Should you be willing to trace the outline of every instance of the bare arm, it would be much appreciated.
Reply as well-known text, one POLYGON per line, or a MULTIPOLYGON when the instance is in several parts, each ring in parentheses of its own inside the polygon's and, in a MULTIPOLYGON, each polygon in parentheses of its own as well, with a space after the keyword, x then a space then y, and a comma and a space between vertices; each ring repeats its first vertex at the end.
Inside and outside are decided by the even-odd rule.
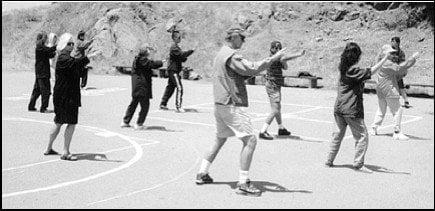
POLYGON ((384 50, 383 51, 381 54, 378 55, 382 55, 383 53, 383 58, 376 64, 370 68, 371 70, 372 75, 376 73, 379 68, 386 62, 391 53, 395 51, 395 50, 391 48, 388 48, 384 50))
POLYGON ((416 58, 418 57, 419 53, 417 52, 412 55, 412 56, 401 63, 399 64, 394 68, 397 73, 402 76, 407 74, 408 69, 412 67, 416 62, 416 58))
POLYGON ((291 54, 286 55, 281 58, 281 61, 285 62, 286 61, 294 59, 304 55, 305 54, 305 50, 301 50, 301 51, 297 53, 291 54))
POLYGON ((267 69, 273 61, 280 59, 283 55, 285 49, 282 49, 274 55, 260 61, 255 62, 249 61, 241 56, 239 55, 235 55, 229 59, 227 65, 233 70, 237 73, 244 76, 252 76, 257 74, 267 69))

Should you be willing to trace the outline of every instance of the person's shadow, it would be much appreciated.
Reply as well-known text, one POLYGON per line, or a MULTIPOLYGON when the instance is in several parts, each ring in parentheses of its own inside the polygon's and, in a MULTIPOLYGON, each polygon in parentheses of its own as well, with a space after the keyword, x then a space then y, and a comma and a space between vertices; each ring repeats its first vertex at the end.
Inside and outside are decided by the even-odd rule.
MULTIPOLYGON (((312 191, 304 190, 290 190, 278 184, 272 182, 262 181, 252 181, 250 182, 263 192, 272 192, 291 193, 312 193, 312 191)), ((214 182, 207 185, 226 185, 230 186, 231 189, 236 189, 237 187, 237 181, 234 181, 230 182, 214 182)))
POLYGON ((168 132, 184 132, 180 130, 176 130, 168 129, 166 127, 162 126, 146 126, 144 130, 154 130, 168 132))
POLYGON ((120 160, 109 160, 105 154, 93 153, 79 153, 75 154, 72 154, 77 157, 77 160, 85 160, 96 161, 113 162, 124 162, 120 160))
MULTIPOLYGON (((415 136, 406 134, 404 135, 408 136, 410 141, 413 140, 425 140, 423 141, 431 140, 431 139, 420 137, 415 136)), ((383 134, 377 134, 377 136, 384 136, 393 137, 393 133, 387 133, 383 134)))
MULTIPOLYGON (((197 110, 199 109, 189 108, 184 108, 185 113, 201 113, 197 110)), ((177 110, 175 109, 168 109, 168 111, 173 111, 177 113, 177 110)))
POLYGON ((307 142, 319 143, 323 143, 323 141, 313 140, 309 140, 302 138, 299 136, 293 135, 285 136, 275 135, 275 139, 283 140, 288 139, 307 142))
POLYGON ((411 173, 407 172, 401 172, 392 170, 385 167, 378 166, 376 165, 364 164, 364 167, 370 171, 362 170, 355 170, 352 165, 348 164, 345 164, 341 165, 333 165, 332 168, 347 168, 364 173, 371 173, 376 172, 380 173, 397 174, 411 175, 411 173))

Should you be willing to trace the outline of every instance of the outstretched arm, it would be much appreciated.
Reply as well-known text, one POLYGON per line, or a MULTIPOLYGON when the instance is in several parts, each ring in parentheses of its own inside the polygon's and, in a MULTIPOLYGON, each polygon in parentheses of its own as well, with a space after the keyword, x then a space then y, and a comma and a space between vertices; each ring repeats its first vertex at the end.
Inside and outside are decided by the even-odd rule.
POLYGON ((302 50, 296 53, 286 55, 281 58, 281 61, 285 62, 286 61, 294 59, 304 55, 305 54, 305 50, 302 50))
POLYGON ((370 68, 371 70, 372 75, 376 73, 376 72, 387 60, 391 53, 395 51, 395 50, 391 48, 388 48, 386 49, 382 52, 383 53, 378 55, 383 55, 383 58, 376 64, 370 68))
POLYGON ((235 55, 230 58, 227 63, 228 66, 237 73, 244 76, 252 76, 257 74, 265 70, 270 66, 271 62, 275 61, 279 59, 284 55, 285 49, 282 49, 272 56, 257 62, 247 61, 249 60, 245 59, 240 55, 235 55))

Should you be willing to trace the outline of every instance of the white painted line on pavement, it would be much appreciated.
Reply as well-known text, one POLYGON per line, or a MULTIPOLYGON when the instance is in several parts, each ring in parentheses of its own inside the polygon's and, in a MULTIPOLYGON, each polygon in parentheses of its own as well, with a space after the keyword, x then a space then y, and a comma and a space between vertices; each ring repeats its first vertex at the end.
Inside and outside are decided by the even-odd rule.
MULTIPOLYGON (((85 182, 101 177, 117 172, 129 167, 135 163, 140 160, 143 155, 143 151, 141 146, 137 142, 133 141, 130 137, 117 133, 118 137, 127 141, 131 144, 134 148, 136 152, 132 159, 131 159, 126 163, 113 169, 103 172, 96 174, 80 179, 67 182, 60 183, 53 185, 41 188, 32 189, 21 191, 14 192, 10 193, 2 193, 2 198, 6 198, 16 196, 32 193, 50 190, 68 186, 80 183, 85 182)), ((53 124, 53 122, 43 121, 31 119, 23 118, 9 118, 5 117, 7 118, 2 118, 2 120, 19 121, 23 121, 36 122, 48 124, 53 124)), ((90 126, 78 125, 77 126, 96 130, 105 131, 109 130, 90 126)))
MULTIPOLYGON (((136 194, 143 192, 149 191, 155 189, 156 189, 170 183, 175 181, 179 179, 191 171, 197 166, 201 158, 199 155, 201 155, 200 154, 196 148, 190 144, 187 144, 195 151, 197 158, 194 164, 187 170, 183 172, 174 178, 170 180, 154 185, 148 188, 143 188, 145 189, 138 190, 125 194, 123 194, 108 198, 101 200, 96 201, 94 202, 88 203, 88 206, 91 206, 95 204, 106 202, 112 200, 130 196, 136 194)), ((184 141, 185 143, 187 142, 185 141, 184 141)))
MULTIPOLYGON (((2 173, 8 171, 20 169, 27 168, 44 164, 55 162, 62 161, 61 159, 55 159, 51 160, 45 161, 40 162, 27 164, 19 166, 12 167, 8 168, 2 169, 2 173)), ((106 151, 100 152, 96 152, 99 154, 104 154, 108 153, 117 152, 133 148, 133 146, 125 146, 127 147, 123 147, 106 151)), ((160 142, 152 142, 150 143, 140 144, 141 148, 143 146, 151 145, 159 143, 160 142)))
MULTIPOLYGON (((401 123, 402 125, 413 122, 418 121, 424 118, 422 117, 416 117, 410 120, 406 121, 405 121, 401 123)), ((394 124, 389 124, 391 125, 387 125, 379 127, 378 129, 383 129, 391 127, 393 127, 396 125, 394 124)), ((354 135, 349 135, 345 137, 344 136, 343 140, 346 139, 354 137, 352 136, 354 135)))

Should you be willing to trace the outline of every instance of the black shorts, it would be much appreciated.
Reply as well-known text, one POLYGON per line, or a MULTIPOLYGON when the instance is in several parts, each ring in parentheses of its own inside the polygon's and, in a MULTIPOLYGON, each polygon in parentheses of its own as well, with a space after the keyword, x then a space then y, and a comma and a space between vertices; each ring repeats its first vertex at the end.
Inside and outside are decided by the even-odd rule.
POLYGON ((55 123, 60 124, 77 124, 78 122, 78 107, 76 106, 55 106, 54 109, 55 116, 54 121, 55 123))
POLYGON ((271 103, 280 103, 281 101, 281 80, 283 79, 279 79, 267 78, 266 76, 265 88, 266 86, 266 91, 270 100, 271 103))
POLYGON ((399 79, 401 80, 398 80, 398 85, 399 89, 405 89, 405 88, 404 84, 403 79, 399 79))

